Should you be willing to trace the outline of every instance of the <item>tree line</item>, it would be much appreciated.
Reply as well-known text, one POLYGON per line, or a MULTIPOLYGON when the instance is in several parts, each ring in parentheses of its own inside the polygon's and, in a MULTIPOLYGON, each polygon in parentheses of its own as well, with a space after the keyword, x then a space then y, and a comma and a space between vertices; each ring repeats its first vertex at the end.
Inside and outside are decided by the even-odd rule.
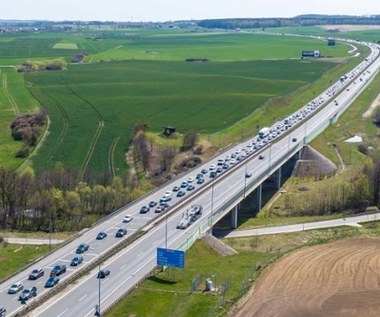
POLYGON ((367 17, 359 16, 333 15, 301 15, 291 18, 247 18, 225 19, 218 19, 202 20, 198 22, 198 26, 205 28, 219 28, 226 29, 249 28, 283 27, 298 26, 329 25, 343 25, 347 24, 354 25, 376 25, 380 24, 380 15, 375 15, 367 17))
POLYGON ((53 231, 77 230, 89 226, 94 222, 140 196, 144 193, 135 185, 137 184, 121 177, 115 177, 107 184, 90 184, 84 181, 77 182, 78 173, 60 168, 42 173, 36 177, 32 172, 28 171, 20 175, 15 170, 0 168, 0 228, 10 230, 43 231, 48 231, 51 224, 53 231))

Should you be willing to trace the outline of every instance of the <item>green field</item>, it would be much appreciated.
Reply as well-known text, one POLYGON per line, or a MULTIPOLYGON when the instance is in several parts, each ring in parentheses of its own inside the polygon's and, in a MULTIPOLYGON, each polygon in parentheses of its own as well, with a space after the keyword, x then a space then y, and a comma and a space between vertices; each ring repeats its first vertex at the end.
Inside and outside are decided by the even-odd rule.
MULTIPOLYGON (((164 126, 174 125, 181 134, 194 127, 205 136, 220 132, 244 135, 228 128, 250 116, 274 97, 287 96, 314 83, 325 74, 337 68, 337 64, 325 62, 299 61, 301 50, 320 50, 324 56, 341 57, 346 56, 351 47, 341 44, 331 48, 319 40, 301 38, 248 33, 165 30, 106 30, 96 31, 89 29, 82 32, 15 35, 3 35, 0 40, 7 44, 0 47, 0 65, 17 64, 29 59, 43 61, 61 56, 69 62, 74 55, 85 50, 88 54, 85 61, 100 63, 69 65, 67 70, 60 72, 29 73, 24 75, 14 74, 20 78, 25 77, 25 85, 36 99, 32 99, 24 87, 23 92, 32 101, 33 107, 25 106, 26 111, 31 111, 38 102, 48 108, 51 121, 48 137, 33 159, 33 166, 38 170, 53 168, 57 162, 62 162, 64 166, 79 169, 83 172, 89 169, 100 171, 126 171, 124 154, 130 140, 132 129, 136 122, 148 122, 151 132, 160 132, 164 126), (185 62, 185 58, 208 58, 208 62, 185 62), (207 125, 203 124, 207 117, 207 125)), ((11 148, 0 155, 0 163, 6 166, 18 166, 20 162, 9 155, 19 146, 8 138, 1 143, 11 148)), ((2 132, 12 119, 11 116, 3 118, 2 132)), ((0 96, 4 108, 9 109, 6 98, 0 96)), ((254 133, 250 126, 245 133, 254 133)), ((276 113, 284 113, 277 107, 276 113)))
POLYGON ((205 33, 194 33, 171 35, 173 34, 154 34, 147 36, 136 37, 133 41, 114 47, 102 52, 88 56, 86 60, 92 62, 132 59, 182 61, 188 58, 206 58, 211 61, 242 61, 274 59, 282 59, 299 58, 302 50, 320 50, 322 55, 338 57, 346 56, 349 49, 346 45, 340 44, 334 47, 328 47, 325 42, 319 41, 312 39, 296 37, 283 37, 249 33, 234 33, 230 32, 221 34, 205 33))
POLYGON ((123 169, 123 154, 130 139, 132 130, 136 122, 147 122, 151 131, 161 132, 165 126, 175 126, 178 132, 183 133, 193 127, 203 134, 211 134, 226 128, 255 111, 272 97, 289 94, 303 85, 312 83, 324 73, 337 65, 332 63, 306 62, 295 60, 199 63, 153 61, 131 61, 69 66, 67 71, 56 73, 30 73, 25 76, 27 82, 33 83, 29 88, 42 105, 47 105, 52 122, 49 138, 32 163, 37 169, 52 168, 57 161, 63 162, 66 167, 83 168, 90 167, 95 170, 107 170, 110 164, 109 159, 110 147, 115 146, 115 168, 123 169), (117 145, 112 141, 118 139, 117 145))
POLYGON ((21 142, 15 142, 11 136, 10 124, 19 113, 31 112, 37 109, 39 105, 38 103, 25 88, 24 79, 22 74, 16 72, 13 67, 0 67, 0 146, 1 149, 0 154, 0 166, 12 167, 16 168, 22 161, 21 159, 14 159, 14 156, 21 146, 21 142))

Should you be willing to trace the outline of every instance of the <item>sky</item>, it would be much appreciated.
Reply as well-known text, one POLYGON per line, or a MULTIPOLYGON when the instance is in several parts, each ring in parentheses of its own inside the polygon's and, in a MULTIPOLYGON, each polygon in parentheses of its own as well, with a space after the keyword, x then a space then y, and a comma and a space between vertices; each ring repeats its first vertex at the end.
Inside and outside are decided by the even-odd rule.
POLYGON ((171 21, 180 20, 225 18, 291 17, 302 14, 330 14, 367 15, 380 14, 380 6, 378 0, 256 0, 0 0, 0 19, 39 20, 47 20, 60 21, 64 20, 103 21, 171 21))

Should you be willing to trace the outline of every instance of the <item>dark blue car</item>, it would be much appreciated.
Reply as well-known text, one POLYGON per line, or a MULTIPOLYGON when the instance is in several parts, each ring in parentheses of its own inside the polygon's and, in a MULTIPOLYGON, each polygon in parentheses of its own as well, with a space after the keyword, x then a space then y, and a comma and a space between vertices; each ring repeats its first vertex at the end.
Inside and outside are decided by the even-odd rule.
POLYGON ((50 277, 46 282, 45 287, 48 288, 52 287, 59 283, 59 278, 55 276, 56 277, 50 277))

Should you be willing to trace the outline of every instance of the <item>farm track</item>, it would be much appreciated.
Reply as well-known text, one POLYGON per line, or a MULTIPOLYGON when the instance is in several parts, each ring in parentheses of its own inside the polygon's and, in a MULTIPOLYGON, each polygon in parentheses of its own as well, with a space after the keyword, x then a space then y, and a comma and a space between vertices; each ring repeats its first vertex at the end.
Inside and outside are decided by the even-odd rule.
POLYGON ((54 155, 58 150, 62 143, 68 130, 69 124, 69 118, 67 113, 64 109, 62 105, 53 97, 49 94, 45 92, 50 98, 56 102, 57 107, 61 113, 63 118, 63 126, 59 136, 53 148, 49 154, 47 158, 47 161, 51 161, 54 156, 54 155))
POLYGON ((11 103, 14 114, 16 115, 19 113, 19 109, 17 104, 14 99, 9 92, 8 88, 7 75, 5 74, 2 75, 3 79, 2 84, 5 96, 6 96, 10 103, 11 103))
POLYGON ((73 95, 77 96, 80 99, 89 105, 94 110, 96 114, 99 119, 98 127, 91 142, 90 146, 86 154, 86 156, 79 173, 79 179, 82 179, 90 161, 94 151, 99 138, 105 125, 104 120, 101 114, 95 105, 91 102, 77 93, 73 88, 68 85, 67 86, 67 87, 73 95))
POLYGON ((112 143, 109 148, 108 155, 108 162, 109 170, 110 174, 114 177, 116 176, 114 162, 114 157, 115 149, 120 138, 121 137, 117 137, 113 139, 112 143))
POLYGON ((274 316, 291 317, 315 317, 319 316, 340 317, 374 317, 380 315, 380 303, 378 299, 380 295, 380 247, 378 238, 351 238, 294 252, 274 264, 260 279, 244 304, 232 317, 270 317, 274 316))

